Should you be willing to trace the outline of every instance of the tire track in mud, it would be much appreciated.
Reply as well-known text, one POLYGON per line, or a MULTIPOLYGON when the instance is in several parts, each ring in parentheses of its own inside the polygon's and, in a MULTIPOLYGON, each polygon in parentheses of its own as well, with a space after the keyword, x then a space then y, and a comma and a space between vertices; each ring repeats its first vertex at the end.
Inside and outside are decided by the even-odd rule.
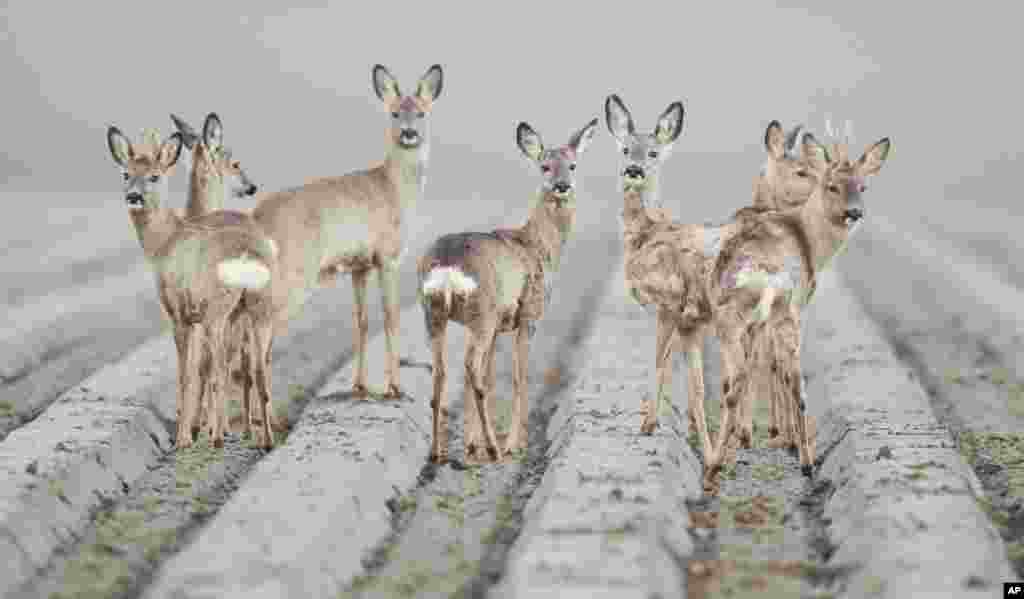
POLYGON ((885 332, 901 360, 908 365, 925 390, 936 418, 951 431, 960 451, 980 481, 985 496, 976 498, 1006 543, 1007 555, 1019 578, 1024 576, 1024 371, 1020 370, 1024 359, 1024 319, 1017 318, 1022 293, 1008 282, 1006 270, 976 262, 984 257, 959 254, 952 245, 924 236, 916 238, 886 230, 864 241, 866 259, 847 266, 849 286, 856 291, 867 312, 878 322, 886 323, 885 332), (899 279, 900 273, 916 271, 928 277, 925 283, 899 279), (914 306, 914 311, 900 310, 898 306, 914 306), (880 271, 879 260, 884 260, 888 268, 880 271))
MULTIPOLYGON (((341 596, 356 598, 398 597, 455 597, 482 598, 501 578, 506 568, 507 556, 523 525, 523 510, 544 473, 549 460, 548 424, 560 401, 568 401, 567 394, 575 377, 575 356, 596 316, 596 307, 603 299, 609 280, 582 263, 581 256, 608 256, 609 261, 621 259, 617 237, 574 242, 566 269, 555 286, 554 297, 531 345, 530 399, 529 444, 527 451, 501 464, 469 465, 463 464, 463 378, 456 375, 462 362, 458 349, 463 336, 452 334, 459 325, 449 324, 450 417, 450 465, 439 467, 426 463, 416 488, 395 498, 389 505, 393 515, 393 533, 364 560, 365 571, 350 583, 341 596)), ((511 347, 500 338, 496 364, 498 423, 506 424, 511 404, 511 347)))

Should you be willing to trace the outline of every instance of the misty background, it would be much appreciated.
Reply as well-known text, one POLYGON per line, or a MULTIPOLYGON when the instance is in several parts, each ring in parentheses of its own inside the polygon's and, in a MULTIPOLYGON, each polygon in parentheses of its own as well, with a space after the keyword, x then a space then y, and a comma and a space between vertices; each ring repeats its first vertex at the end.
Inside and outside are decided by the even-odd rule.
MULTIPOLYGON (((0 68, 3 78, 1 178, 4 192, 46 192, 9 195, 0 235, 45 237, 47 224, 88 227, 123 210, 119 175, 105 144, 105 128, 113 123, 134 137, 145 126, 170 134, 172 110, 199 127, 206 112, 217 111, 225 124, 225 139, 265 192, 364 167, 382 159, 387 115, 371 89, 371 65, 386 64, 407 92, 432 62, 444 65, 444 89, 432 115, 430 176, 421 214, 436 221, 445 217, 427 210, 433 193, 493 204, 497 221, 520 220, 537 179, 513 143, 516 122, 526 120, 551 144, 560 143, 591 118, 602 117, 601 132, 578 171, 588 198, 579 211, 620 211, 614 180, 618 156, 603 124, 603 100, 611 92, 620 93, 642 130, 651 130, 657 115, 673 100, 682 99, 686 112, 683 132, 664 171, 664 201, 682 221, 720 220, 750 200, 751 180, 764 160, 763 131, 770 120, 779 119, 786 128, 803 121, 820 132, 826 115, 853 120, 857 155, 884 135, 893 138, 893 151, 867 198, 870 218, 923 220, 969 235, 1008 231, 1020 213, 1016 190, 1021 125, 1019 5, 999 2, 928 4, 880 2, 743 4, 542 2, 488 3, 307 3, 303 6, 267 2, 79 3, 22 0, 3 6, 0 68), (88 194, 44 200, 49 192, 88 194)), ((183 205, 187 168, 178 167, 172 183, 175 205, 183 205)), ((134 239, 126 218, 110 227, 124 241, 134 239)))

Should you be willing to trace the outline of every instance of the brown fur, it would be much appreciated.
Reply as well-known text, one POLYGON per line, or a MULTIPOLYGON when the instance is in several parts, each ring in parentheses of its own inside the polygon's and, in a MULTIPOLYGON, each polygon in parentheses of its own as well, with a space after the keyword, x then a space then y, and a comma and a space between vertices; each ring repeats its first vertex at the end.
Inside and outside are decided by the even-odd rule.
MULTIPOLYGON (((241 430, 248 433, 258 446, 270 449, 273 445, 273 435, 266 432, 265 419, 270 419, 269 431, 282 433, 287 427, 275 414, 272 407, 261 402, 254 406, 258 357, 251 353, 256 336, 256 320, 248 313, 249 303, 244 294, 229 317, 224 343, 231 375, 224 381, 228 388, 241 387, 241 430)), ((219 147, 219 139, 207 139, 206 134, 213 118, 220 129, 219 118, 211 112, 204 127, 204 137, 193 142, 189 189, 185 212, 185 221, 193 223, 210 222, 208 215, 216 215, 222 208, 222 197, 230 191, 224 187, 228 177, 241 175, 241 163, 219 147)), ((209 388, 209 374, 213 365, 213 354, 205 350, 202 360, 201 377, 200 427, 207 429, 211 439, 214 434, 213 425, 215 418, 210 418, 213 398, 209 388)), ((228 422, 226 427, 231 428, 232 423, 228 422)))
MULTIPOLYGON (((392 125, 388 130, 389 154, 382 165, 340 176, 316 179, 302 186, 267 195, 254 210, 253 217, 278 244, 281 285, 277 286, 273 302, 276 321, 281 328, 298 311, 311 290, 334 280, 339 273, 350 273, 355 297, 353 346, 356 364, 353 391, 360 397, 368 396, 366 354, 368 332, 367 295, 368 275, 377 270, 381 283, 387 358, 385 396, 400 397, 397 339, 399 324, 398 263, 404 244, 402 225, 406 212, 420 197, 424 183, 427 139, 421 149, 404 149, 399 145, 400 128, 392 125)), ((389 85, 377 91, 388 110, 396 111, 409 99, 423 115, 429 113, 440 90, 440 83, 433 90, 427 82, 432 73, 440 77, 440 67, 435 65, 427 72, 413 96, 402 96, 388 74, 389 85)), ((374 72, 387 73, 378 66, 374 72)))
POLYGON ((811 196, 802 206, 782 212, 769 212, 744 224, 726 243, 710 278, 710 291, 715 307, 715 328, 723 346, 723 406, 720 433, 715 449, 706 463, 706 477, 715 474, 721 467, 728 438, 735 433, 739 400, 745 396, 749 357, 742 338, 754 326, 752 314, 758 303, 767 301, 770 311, 766 325, 772 332, 772 351, 786 395, 791 423, 795 427, 801 465, 806 475, 813 472, 813 442, 808 433, 808 423, 804 415, 804 393, 800 362, 800 307, 813 294, 816 273, 827 266, 848 240, 847 212, 853 208, 862 208, 860 193, 863 189, 860 181, 878 172, 888 152, 889 142, 886 138, 874 146, 855 164, 845 161, 832 161, 825 149, 811 135, 804 139, 806 153, 814 165, 817 183, 811 196), (779 273, 784 269, 786 261, 798 257, 801 263, 799 289, 802 293, 796 297, 787 297, 786 290, 770 286, 766 291, 735 285, 735 275, 741 271, 779 273))
MULTIPOLYGON (((526 448, 528 413, 528 366, 529 344, 537 323, 543 316, 548 299, 550 275, 560 267, 563 249, 573 230, 576 208, 574 190, 561 195, 543 187, 525 225, 514 229, 503 229, 488 233, 466 233, 443 236, 417 261, 421 300, 433 354, 433 424, 431 460, 442 464, 448 460, 448 423, 446 330, 449 320, 462 324, 467 330, 464 407, 466 460, 498 459, 499 451, 505 455, 526 448), (497 334, 514 332, 513 377, 514 392, 511 429, 503 450, 499 450, 494 424, 495 409, 495 351, 497 334), (441 291, 425 290, 423 286, 438 268, 453 268, 476 284, 471 291, 447 295, 441 291)), ((597 123, 595 119, 572 138, 569 145, 555 151, 552 161, 575 162, 592 136, 597 123)), ((518 135, 521 149, 531 158, 543 164, 544 151, 538 135, 535 142, 523 142, 524 136, 535 135, 527 125, 520 123, 518 135)), ((555 169, 545 166, 545 173, 555 169)))
MULTIPOLYGON (((244 291, 223 284, 217 274, 219 265, 225 260, 247 256, 270 271, 273 281, 274 261, 267 253, 266 237, 245 214, 216 212, 195 220, 184 220, 171 208, 161 206, 159 194, 152 191, 141 206, 132 205, 130 216, 145 254, 155 270, 161 306, 172 321, 179 362, 176 445, 179 449, 191 446, 200 428, 199 412, 204 376, 209 376, 210 414, 213 445, 222 447, 225 421, 222 396, 227 368, 224 333, 229 317, 246 295, 247 313, 259 320, 272 283, 261 292, 244 291), (213 360, 206 375, 202 374, 204 351, 209 351, 213 360)), ((166 180, 180 154, 181 135, 176 133, 156 149, 141 144, 134 146, 115 127, 108 129, 108 140, 114 158, 130 176, 166 180)), ((256 343, 262 345, 251 354, 262 357, 257 362, 257 387, 265 402, 269 405, 269 381, 266 377, 269 354, 269 340, 258 325, 256 343)))

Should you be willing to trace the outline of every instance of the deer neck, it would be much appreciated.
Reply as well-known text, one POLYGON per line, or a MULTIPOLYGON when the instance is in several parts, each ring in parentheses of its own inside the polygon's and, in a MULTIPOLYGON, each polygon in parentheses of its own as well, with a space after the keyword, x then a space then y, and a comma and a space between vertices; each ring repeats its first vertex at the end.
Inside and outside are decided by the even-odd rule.
POLYGON ((136 209, 131 211, 130 216, 142 249, 147 259, 151 261, 156 259, 169 242, 180 230, 182 226, 182 218, 172 210, 168 208, 159 208, 155 209, 136 209))
POLYGON ((822 189, 818 189, 798 211, 801 227, 804 231, 809 245, 810 258, 817 272, 826 269, 835 257, 840 254, 845 247, 849 234, 843 229, 844 225, 831 222, 825 209, 822 189))
MULTIPOLYGON (((551 271, 559 271, 562 250, 572 235, 573 229, 574 213, 566 226, 553 220, 545 207, 549 194, 541 189, 538 193, 529 218, 521 229, 525 246, 540 258, 545 268, 551 271)), ((570 206, 564 206, 563 210, 575 210, 570 206)))
POLYGON ((220 178, 204 169, 199 165, 194 163, 190 176, 188 198, 185 213, 187 219, 199 218, 211 212, 223 209, 225 197, 225 185, 220 178))
POLYGON ((386 176, 397 191, 399 205, 403 211, 414 208, 424 193, 426 180, 426 171, 429 153, 428 142, 424 141, 418 148, 408 149, 392 146, 385 160, 384 169, 386 176))
POLYGON ((622 214, 624 230, 626 237, 645 231, 655 224, 656 220, 651 217, 650 210, 652 206, 658 207, 656 186, 653 188, 649 185, 642 188, 634 187, 625 187, 623 191, 623 210, 622 214))
POLYGON ((770 168, 770 165, 765 165, 762 169, 761 173, 754 179, 753 186, 752 201, 751 206, 758 208, 775 209, 777 205, 773 187, 768 179, 766 169, 770 168))

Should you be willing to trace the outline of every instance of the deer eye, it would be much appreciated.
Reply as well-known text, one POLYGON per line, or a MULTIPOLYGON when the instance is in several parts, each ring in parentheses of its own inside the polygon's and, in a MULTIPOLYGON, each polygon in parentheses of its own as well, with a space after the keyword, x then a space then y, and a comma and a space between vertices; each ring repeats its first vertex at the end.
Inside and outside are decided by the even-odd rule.
POLYGON ((123 178, 126 182, 127 181, 131 178, 131 176, 128 172, 124 172, 123 174, 123 178))
POLYGON ((551 171, 551 167, 550 166, 546 164, 542 164, 541 167, 542 172, 543 172, 547 173, 551 171))
POLYGON ((803 169, 799 169, 801 170, 797 170, 795 174, 799 177, 804 178, 805 178, 809 177, 809 173, 805 170, 803 169))
POLYGON ((623 155, 628 156, 630 151, 629 148, 623 148, 623 155))
POLYGON ((396 111, 395 111, 391 113, 391 114, 393 118, 397 118, 399 117, 399 113, 396 111))
POLYGON ((159 181, 159 175, 152 175, 149 177, 149 181, 153 183, 155 183, 159 181))
POLYGON ((653 150, 648 153, 649 158, 651 158, 653 159, 658 157, 658 152, 653 150))
POLYGON ((232 163, 231 167, 234 169, 240 169, 240 162, 236 161, 232 163))
POLYGON ((837 195, 840 191, 839 187, 833 184, 828 186, 828 191, 837 195))
POLYGON ((576 166, 578 166, 574 163, 571 163, 568 168, 569 168, 570 171, 572 171, 576 170, 576 166))
POLYGON ((425 114, 424 112, 418 112, 417 114, 417 118, 424 118, 425 114))

